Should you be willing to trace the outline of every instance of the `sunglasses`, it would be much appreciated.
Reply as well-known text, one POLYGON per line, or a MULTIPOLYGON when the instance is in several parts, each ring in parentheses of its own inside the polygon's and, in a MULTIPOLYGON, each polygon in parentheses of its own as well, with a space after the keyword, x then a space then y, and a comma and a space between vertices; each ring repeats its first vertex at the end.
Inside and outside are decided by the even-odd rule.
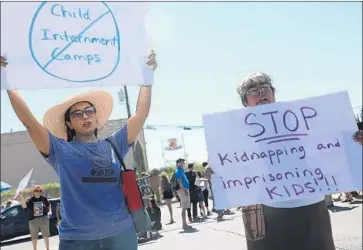
POLYGON ((71 112, 70 114, 70 118, 73 119, 79 120, 84 118, 84 115, 88 116, 86 117, 91 117, 95 115, 96 114, 96 110, 95 107, 87 107, 83 110, 76 110, 71 112))
POLYGON ((39 190, 34 190, 35 193, 41 193, 43 191, 39 190))
POLYGON ((269 85, 264 85, 257 87, 253 87, 247 90, 247 95, 254 96, 262 95, 262 94, 266 93, 266 92, 271 90, 271 86, 269 85))

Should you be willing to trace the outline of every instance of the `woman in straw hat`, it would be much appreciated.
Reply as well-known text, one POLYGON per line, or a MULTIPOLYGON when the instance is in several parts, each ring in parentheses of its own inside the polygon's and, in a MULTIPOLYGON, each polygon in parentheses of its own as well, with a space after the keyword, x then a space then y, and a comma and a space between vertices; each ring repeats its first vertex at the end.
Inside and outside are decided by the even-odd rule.
MULTIPOLYGON (((60 180, 62 205, 61 210, 62 219, 59 226, 60 250, 78 250, 82 249, 93 250, 103 249, 116 250, 137 250, 137 238, 132 219, 125 204, 124 194, 119 182, 120 168, 115 156, 108 142, 97 138, 97 133, 101 130, 108 120, 112 110, 113 102, 112 96, 104 91, 91 91, 73 97, 65 102, 54 107, 47 111, 44 117, 44 125, 38 122, 18 92, 14 90, 8 90, 8 95, 13 108, 19 119, 23 123, 36 147, 56 172, 60 180)), ((151 98, 151 86, 141 86, 135 114, 127 120, 126 124, 109 137, 118 150, 120 155, 124 157, 128 151, 129 147, 135 140, 140 132, 149 113, 151 98)), ((157 65, 154 51, 149 56, 147 64, 155 69, 157 65)), ((8 63, 5 58, 1 56, 1 67, 6 67, 8 63)))

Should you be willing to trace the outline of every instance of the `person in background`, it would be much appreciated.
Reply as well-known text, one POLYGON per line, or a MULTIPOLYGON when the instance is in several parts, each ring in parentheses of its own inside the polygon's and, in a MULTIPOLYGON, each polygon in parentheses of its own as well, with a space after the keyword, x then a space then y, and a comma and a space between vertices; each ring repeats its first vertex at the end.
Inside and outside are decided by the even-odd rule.
POLYGON ((175 171, 175 176, 178 186, 178 194, 181 202, 182 208, 182 226, 184 230, 192 229, 192 227, 191 226, 187 224, 186 216, 186 212, 189 207, 190 209, 190 203, 189 186, 189 182, 184 172, 185 164, 185 160, 181 158, 179 158, 176 162, 177 167, 175 171))
POLYGON ((160 205, 161 201, 160 184, 161 182, 160 177, 160 173, 158 170, 154 169, 150 171, 149 178, 149 184, 151 188, 153 190, 154 196, 153 195, 154 199, 155 197, 156 203, 160 205))
MULTIPOLYGON (((324 201, 325 195, 291 200, 280 202, 268 203, 260 205, 254 205, 243 207, 243 219, 245 228, 248 250, 335 250, 329 212, 324 201)), ((270 78, 267 74, 259 72, 254 72, 243 78, 237 90, 243 106, 250 107, 275 103, 275 89, 270 78)), ((359 132, 353 136, 353 139, 359 142, 359 132)))
POLYGON ((226 214, 226 210, 216 210, 215 207, 214 197, 212 189, 212 184, 211 177, 213 173, 213 171, 211 167, 208 162, 203 162, 202 165, 203 166, 205 170, 204 171, 204 175, 208 182, 210 189, 211 192, 211 196, 213 200, 213 206, 212 211, 217 213, 217 218, 215 218, 219 221, 222 220, 224 215, 226 214))
POLYGON ((56 211, 57 225, 58 227, 59 225, 61 220, 60 209, 60 200, 57 204, 56 211))
POLYGON ((325 203, 328 209, 329 208, 330 208, 334 206, 334 202, 331 194, 327 195, 325 197, 325 203))
MULTIPOLYGON (((150 219, 150 214, 149 214, 147 209, 149 205, 149 202, 150 198, 142 197, 143 205, 146 210, 145 212, 148 219, 150 219)), ((149 238, 149 234, 150 232, 146 230, 146 231, 141 232, 137 232, 138 237, 139 241, 141 239, 145 239, 149 238)), ((143 172, 142 174, 141 172, 141 177, 151 178, 150 177, 150 176, 147 172, 143 172)), ((152 192, 153 192, 152 197, 156 196, 154 194, 154 193, 153 189, 152 192)))
POLYGON ((207 211, 207 215, 210 216, 211 214, 210 210, 209 209, 209 183, 207 179, 205 178, 204 177, 204 173, 203 175, 199 172, 198 171, 198 176, 200 176, 201 180, 200 186, 201 186, 202 191, 204 200, 204 204, 207 211))
POLYGON ((207 215, 204 202, 203 187, 206 188, 205 185, 206 182, 204 178, 202 178, 202 176, 200 172, 196 172, 197 174, 195 184, 197 187, 196 191, 197 195, 198 205, 199 203, 200 215, 205 219, 207 219, 207 215))
POLYGON ((5 209, 7 209, 11 207, 12 205, 12 201, 10 200, 11 201, 7 201, 5 205, 5 209))
POLYGON ((191 208, 187 209, 188 217, 190 222, 194 221, 195 222, 199 221, 198 212, 198 202, 199 204, 198 189, 199 187, 195 185, 196 181, 197 175, 194 169, 194 164, 189 162, 188 167, 188 171, 185 173, 187 180, 188 178, 190 198, 192 210, 191 212, 191 208))
POLYGON ((341 202, 345 203, 349 203, 353 202, 353 197, 352 192, 344 192, 342 196, 342 198, 341 202))
MULTIPOLYGON (((149 202, 149 198, 143 198, 142 201, 143 199, 143 204, 145 208, 147 207, 149 202)), ((150 175, 148 173, 144 172, 142 174, 141 172, 141 177, 145 178, 143 177, 145 177, 150 179, 150 175)), ((153 198, 154 196, 154 190, 152 190, 153 194, 153 198)))
POLYGON ((157 231, 162 229, 161 218, 161 211, 156 202, 154 198, 150 198, 149 201, 147 209, 152 225, 152 230, 153 230, 157 231))
POLYGON ((32 241, 33 250, 37 250, 37 243, 39 235, 39 231, 41 231, 44 242, 47 250, 49 250, 49 238, 50 234, 49 227, 49 218, 52 214, 51 205, 47 198, 41 195, 42 191, 42 187, 38 185, 33 187, 33 196, 29 199, 26 202, 24 198, 23 192, 20 192, 19 196, 22 207, 27 210, 29 217, 29 229, 32 241))
POLYGON ((160 189, 160 191, 167 206, 169 211, 170 216, 170 220, 169 224, 170 224, 174 223, 173 214, 172 202, 173 196, 173 190, 170 182, 168 178, 167 173, 164 172, 160 174, 161 178, 160 189))
POLYGON ((13 203, 13 202, 14 201, 11 200, 7 201, 8 202, 2 204, 1 207, 1 212, 2 212, 11 207, 12 207, 13 203))

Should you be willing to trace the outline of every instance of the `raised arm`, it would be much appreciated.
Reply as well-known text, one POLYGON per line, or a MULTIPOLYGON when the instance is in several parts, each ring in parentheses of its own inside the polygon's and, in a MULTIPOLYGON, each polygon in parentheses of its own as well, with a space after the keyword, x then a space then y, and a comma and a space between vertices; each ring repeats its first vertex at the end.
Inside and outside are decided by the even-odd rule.
MULTIPOLYGON (((126 124, 127 125, 128 137, 128 143, 131 144, 135 141, 144 125, 146 118, 148 117, 151 103, 151 97, 152 87, 148 85, 149 86, 141 86, 138 98, 135 114, 129 118, 126 124)), ((155 60, 156 55, 153 50, 149 56, 149 60, 147 63, 148 65, 153 67, 153 70, 155 70, 157 66, 156 59, 155 60)))
POLYGON ((128 133, 127 132, 128 140, 128 144, 132 144, 136 139, 140 133, 142 128, 143 128, 145 121, 148 116, 150 108, 151 102, 151 92, 152 87, 150 86, 141 86, 137 103, 136 111, 135 114, 128 119, 126 124, 128 133))
POLYGON ((23 192, 20 192, 19 195, 20 202, 23 209, 26 209, 27 208, 27 204, 24 197, 23 192))
MULTIPOLYGON (((20 95, 16 90, 8 90, 7 92, 12 106, 16 114, 27 130, 32 140, 39 151, 45 155, 49 155, 49 147, 50 143, 49 141, 48 132, 37 120, 31 112, 29 108, 23 99, 20 95)), ((1 67, 7 67, 7 62, 5 57, 1 57, 1 67)))

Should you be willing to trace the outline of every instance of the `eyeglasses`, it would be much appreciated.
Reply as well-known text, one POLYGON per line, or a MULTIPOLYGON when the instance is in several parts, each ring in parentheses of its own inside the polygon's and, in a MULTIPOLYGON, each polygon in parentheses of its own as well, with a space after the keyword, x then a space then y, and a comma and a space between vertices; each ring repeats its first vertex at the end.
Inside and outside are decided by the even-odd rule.
POLYGON ((87 107, 83 110, 76 110, 71 112, 70 114, 70 118, 78 120, 83 119, 84 115, 88 116, 86 117, 91 117, 95 115, 96 114, 96 110, 95 107, 87 107))
POLYGON ((272 89, 270 85, 264 84, 266 85, 262 85, 257 87, 253 87, 247 90, 247 95, 256 96, 261 95, 272 89))

